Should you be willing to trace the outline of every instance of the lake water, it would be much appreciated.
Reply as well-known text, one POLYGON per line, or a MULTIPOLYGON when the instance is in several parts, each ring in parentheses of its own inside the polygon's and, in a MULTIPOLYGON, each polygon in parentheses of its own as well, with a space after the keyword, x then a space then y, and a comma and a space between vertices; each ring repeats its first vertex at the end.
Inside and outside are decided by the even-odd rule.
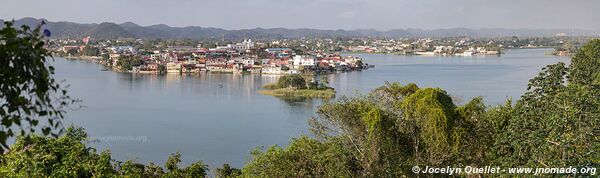
MULTIPOLYGON (((213 168, 229 162, 234 167, 241 167, 249 158, 249 152, 257 146, 286 145, 291 138, 304 134, 309 134, 307 121, 323 101, 317 100, 289 102, 270 96, 264 96, 257 93, 262 85, 276 81, 277 76, 221 74, 167 75, 139 75, 101 71, 101 66, 92 62, 80 61, 70 61, 59 58, 52 64, 57 68, 57 78, 66 79, 71 95, 82 100, 85 108, 68 112, 66 122, 84 127, 91 137, 100 140, 90 144, 100 150, 110 149, 114 158, 119 160, 132 159, 146 163, 151 161, 162 165, 171 152, 181 152, 183 163, 190 163, 196 160, 202 160, 213 168)), ((552 49, 521 49, 519 50, 507 50, 502 56, 470 57, 404 56, 378 54, 354 54, 377 67, 365 71, 334 74, 328 76, 331 85, 338 90, 338 95, 353 95, 358 92, 365 93, 381 85, 386 81, 396 81, 404 84, 412 82, 422 87, 439 87, 464 100, 477 96, 483 96, 488 105, 502 103, 509 97, 516 99, 524 92, 529 78, 535 76, 543 66, 561 61, 568 63, 568 58, 544 55, 552 49)))

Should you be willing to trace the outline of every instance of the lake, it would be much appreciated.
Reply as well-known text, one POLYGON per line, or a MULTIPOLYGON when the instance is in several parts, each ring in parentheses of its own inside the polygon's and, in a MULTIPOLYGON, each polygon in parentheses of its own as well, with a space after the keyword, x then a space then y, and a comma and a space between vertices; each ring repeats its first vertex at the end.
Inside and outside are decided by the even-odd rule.
MULTIPOLYGON (((57 58, 53 64, 56 68, 57 79, 66 79, 71 95, 82 100, 83 108, 67 112, 65 123, 71 123, 85 128, 90 137, 99 140, 89 144, 99 150, 110 149, 114 159, 120 160, 131 159, 146 163, 153 162, 163 165, 170 153, 180 152, 184 163, 202 160, 213 168, 229 162, 233 167, 241 167, 249 158, 249 152, 258 146, 286 145, 290 139, 303 134, 309 135, 307 120, 314 115, 316 108, 323 102, 319 100, 297 101, 287 101, 274 97, 257 94, 263 84, 275 82, 278 76, 225 74, 161 75, 128 74, 108 71, 101 71, 102 67, 96 63, 85 61, 73 61, 57 58)), ((381 54, 355 54, 376 67, 368 70, 328 75, 330 85, 338 90, 338 96, 365 93, 379 86, 383 85, 385 81, 407 83, 415 83, 421 87, 439 87, 445 89, 452 95, 466 101, 472 97, 483 96, 486 103, 490 105, 503 103, 509 98, 517 99, 525 90, 529 79, 538 74, 543 66, 561 61, 568 63, 569 58, 544 55, 553 49, 520 49, 508 50, 501 56, 454 57, 440 56, 404 56, 381 54)))

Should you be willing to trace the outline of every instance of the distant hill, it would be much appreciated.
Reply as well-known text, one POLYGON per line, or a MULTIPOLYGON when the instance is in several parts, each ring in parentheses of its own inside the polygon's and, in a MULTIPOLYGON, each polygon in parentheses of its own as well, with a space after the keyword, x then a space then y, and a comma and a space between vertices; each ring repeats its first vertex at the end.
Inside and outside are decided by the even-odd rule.
MULTIPOLYGON (((393 38, 408 37, 454 37, 458 36, 481 37, 522 36, 554 36, 557 34, 564 34, 574 36, 600 36, 600 30, 558 29, 515 29, 493 28, 476 29, 460 28, 438 29, 431 30, 413 29, 395 29, 387 31, 380 31, 369 29, 345 30, 325 30, 302 28, 298 29, 276 28, 271 28, 267 29, 261 28, 234 30, 227 30, 219 28, 191 26, 185 27, 172 27, 162 24, 147 26, 141 26, 132 22, 128 22, 120 24, 106 22, 98 24, 82 24, 70 22, 47 22, 46 28, 50 30, 55 38, 80 38, 88 36, 98 39, 132 38, 155 39, 226 39, 231 40, 247 38, 260 39, 274 39, 289 38, 312 37, 389 37, 393 38)), ((34 26, 40 23, 44 19, 26 18, 15 20, 15 24, 19 26, 25 24, 30 26, 34 26)), ((4 21, 0 18, 0 22, 4 21)))
POLYGON ((94 25, 89 28, 85 31, 84 36, 93 36, 94 38, 105 39, 114 39, 118 38, 123 37, 127 38, 132 37, 132 38, 137 37, 131 33, 120 26, 114 23, 109 23, 105 22, 97 25, 94 25))

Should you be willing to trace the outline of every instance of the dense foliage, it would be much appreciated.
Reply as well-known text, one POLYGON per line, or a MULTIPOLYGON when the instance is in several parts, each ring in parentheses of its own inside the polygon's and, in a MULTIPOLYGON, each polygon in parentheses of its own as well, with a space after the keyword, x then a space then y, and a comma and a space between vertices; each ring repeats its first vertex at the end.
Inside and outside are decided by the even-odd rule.
POLYGON ((165 169, 152 163, 146 165, 132 161, 119 162, 112 159, 110 154, 107 150, 99 154, 94 149, 90 148, 86 145, 87 139, 87 135, 81 128, 77 129, 71 127, 67 129, 64 135, 58 138, 51 138, 43 136, 33 135, 29 137, 19 137, 9 150, 0 157, 0 177, 115 177, 206 177, 208 169, 207 165, 200 161, 192 164, 187 167, 180 168, 181 156, 179 153, 172 154, 165 164, 165 169))
POLYGON ((439 167, 485 166, 492 165, 507 167, 538 167, 542 168, 563 167, 598 167, 600 160, 600 88, 598 84, 600 73, 600 40, 593 40, 588 44, 583 46, 573 59, 570 68, 563 63, 546 66, 539 75, 530 80, 527 92, 514 104, 509 100, 506 104, 488 107, 484 105, 482 98, 476 98, 461 106, 455 105, 451 98, 444 90, 437 88, 420 88, 413 84, 403 85, 396 83, 388 83, 365 96, 339 99, 335 102, 325 104, 319 108, 317 115, 310 122, 315 138, 306 138, 294 139, 285 149, 275 146, 265 150, 254 152, 254 158, 243 170, 244 174, 265 177, 286 177, 321 176, 344 177, 400 177, 413 175, 410 167, 417 165, 439 167), (328 170, 337 170, 339 174, 328 174, 328 170), (332 162, 340 163, 335 165, 323 164, 332 162))
POLYGON ((242 175, 241 169, 233 168, 228 164, 224 164, 221 168, 216 168, 215 173, 215 177, 220 178, 237 177, 242 175))
POLYGON ((134 66, 139 66, 143 64, 143 60, 138 56, 119 56, 116 63, 118 68, 126 70, 132 70, 134 66))
POLYGON ((41 27, 31 29, 27 26, 23 26, 19 29, 13 27, 13 22, 5 22, 5 27, 0 30, 0 115, 1 119, 0 134, 0 151, 7 147, 6 142, 8 138, 19 134, 23 135, 29 132, 34 132, 41 129, 45 135, 57 135, 62 131, 60 122, 67 106, 76 102, 68 96, 64 86, 53 78, 54 68, 47 65, 47 61, 51 56, 50 52, 44 47, 45 43, 43 39, 43 35, 49 36, 50 32, 46 30, 43 34, 41 27), (39 119, 47 119, 40 124, 39 119))
POLYGON ((307 88, 306 81, 302 75, 296 74, 292 74, 290 75, 286 75, 279 78, 277 83, 277 87, 280 88, 285 88, 289 87, 299 89, 303 89, 307 88))

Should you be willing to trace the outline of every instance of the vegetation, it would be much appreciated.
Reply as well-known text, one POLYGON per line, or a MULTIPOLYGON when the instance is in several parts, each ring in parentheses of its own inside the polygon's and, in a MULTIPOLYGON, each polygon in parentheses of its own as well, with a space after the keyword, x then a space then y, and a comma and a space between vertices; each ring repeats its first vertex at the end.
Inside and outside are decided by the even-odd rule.
POLYGON ((235 177, 241 176, 242 174, 241 170, 236 168, 232 168, 229 164, 224 164, 222 168, 216 168, 215 176, 218 178, 222 178, 235 177))
POLYGON ((44 44, 43 35, 49 36, 50 32, 46 30, 42 33, 41 26, 31 30, 28 26, 22 26, 20 29, 14 28, 12 22, 7 21, 4 28, 0 30, 0 115, 1 119, 0 132, 0 151, 8 147, 6 143, 8 138, 18 135, 22 135, 41 130, 44 135, 51 135, 56 136, 63 131, 61 121, 65 112, 65 108, 77 101, 68 96, 64 86, 53 78, 54 68, 45 64, 52 57, 49 51, 45 49, 44 44), (45 119, 44 124, 39 124, 41 119, 45 119))
POLYGON ((570 55, 576 53, 578 49, 577 50, 577 46, 575 46, 574 42, 569 40, 569 41, 564 42, 561 46, 555 47, 555 50, 553 51, 553 55, 570 55))
MULTIPOLYGON (((287 147, 272 146, 266 149, 257 149, 252 152, 252 159, 241 169, 231 168, 228 164, 216 169, 215 176, 223 177, 414 177, 411 166, 455 167, 470 166, 481 167, 489 165, 505 167, 598 167, 600 160, 600 71, 600 40, 593 40, 578 51, 569 67, 562 63, 546 66, 539 75, 530 80, 527 92, 514 104, 509 100, 503 105, 489 107, 485 106, 482 98, 475 98, 463 105, 456 105, 446 91, 439 88, 420 88, 414 84, 387 83, 365 95, 352 98, 343 97, 334 102, 323 104, 309 123, 314 137, 302 136, 292 140, 287 147)), ((206 177, 208 166, 201 161, 180 168, 181 155, 177 153, 171 155, 163 167, 150 163, 146 165, 129 160, 123 162, 113 160, 108 151, 100 153, 86 145, 87 136, 83 129, 70 127, 59 137, 48 137, 62 132, 54 132, 64 112, 63 108, 72 101, 52 78, 53 68, 45 65, 47 54, 38 28, 31 30, 26 27, 16 31, 10 22, 0 32, 0 86, 2 126, 0 133, 2 144, 6 147, 6 139, 14 135, 13 127, 20 129, 21 135, 0 157, 0 177, 206 177), (38 124, 37 118, 47 118, 50 126, 42 127, 43 135, 26 133, 33 132, 38 124), (23 121, 30 124, 26 127, 22 126, 23 121)), ((277 90, 308 91, 329 90, 325 83, 316 81, 302 83, 297 76, 285 76, 275 85, 269 85, 277 90)), ((470 175, 484 177, 488 175, 470 175)))
POLYGON ((274 146, 265 150, 255 151, 253 160, 243 168, 244 175, 264 177, 324 176, 341 177, 391 177, 414 176, 410 168, 414 165, 440 167, 453 167, 497 165, 503 167, 597 167, 600 159, 600 88, 597 83, 600 64, 600 40, 593 40, 576 54, 569 68, 562 63, 546 66, 538 76, 530 80, 527 92, 513 104, 510 100, 504 105, 489 107, 484 105, 482 98, 476 98, 461 106, 454 105, 450 96, 443 90, 438 88, 420 88, 413 84, 403 85, 396 83, 389 83, 364 96, 352 98, 341 98, 336 102, 324 104, 310 122, 315 138, 302 137, 294 140, 285 148, 274 146), (329 170, 337 170, 336 175, 330 174, 329 170), (334 162, 340 165, 327 165, 334 162))
POLYGON ((307 88, 305 79, 304 78, 304 77, 298 74, 293 74, 289 75, 283 76, 278 79, 277 86, 279 88, 290 88, 301 89, 305 89, 307 88))
POLYGON ((308 89, 298 90, 290 88, 280 88, 282 89, 266 90, 259 91, 260 94, 269 95, 280 97, 293 97, 312 98, 331 98, 335 97, 335 90, 330 89, 324 90, 310 90, 308 89))
POLYGON ((312 98, 331 98, 335 97, 335 90, 332 88, 327 86, 327 82, 326 79, 320 79, 314 78, 312 82, 307 82, 307 79, 303 76, 299 74, 293 74, 289 75, 286 75, 279 78, 277 83, 273 83, 264 85, 263 86, 266 90, 259 91, 260 94, 269 95, 280 97, 289 97, 312 98))
POLYGON ((93 149, 86 145, 87 134, 80 128, 75 128, 71 127, 66 130, 65 134, 58 138, 51 138, 43 136, 34 135, 27 137, 18 137, 16 141, 11 147, 9 151, 4 153, 0 158, 0 177, 206 177, 208 169, 207 165, 200 161, 192 164, 187 167, 180 168, 179 165, 181 161, 179 153, 172 154, 165 164, 165 169, 152 163, 145 165, 132 161, 119 162, 112 159, 109 151, 105 151, 99 154, 93 149))
POLYGON ((118 67, 125 70, 132 70, 134 66, 139 66, 143 64, 143 60, 138 56, 119 56, 119 57, 117 60, 117 67, 118 67))
POLYGON ((95 47, 86 46, 83 50, 81 55, 86 56, 100 56, 101 54, 101 52, 99 48, 95 47))

